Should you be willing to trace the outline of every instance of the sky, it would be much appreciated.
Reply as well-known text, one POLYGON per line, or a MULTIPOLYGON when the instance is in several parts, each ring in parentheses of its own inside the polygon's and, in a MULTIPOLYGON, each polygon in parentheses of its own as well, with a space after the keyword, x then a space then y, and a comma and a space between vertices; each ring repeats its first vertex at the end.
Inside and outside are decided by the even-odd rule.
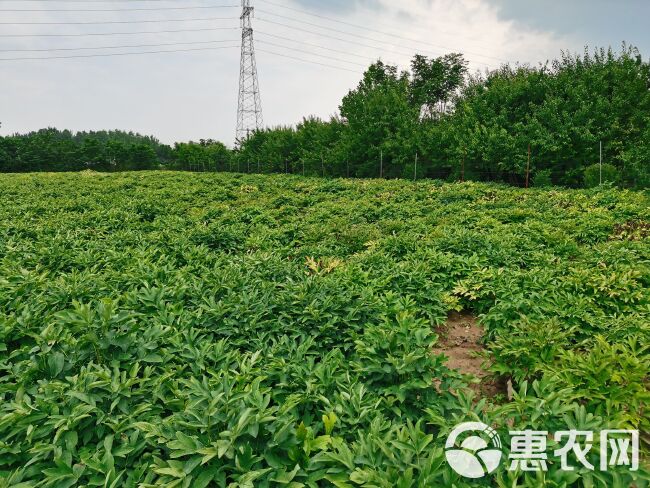
MULTIPOLYGON (((239 0, 0 0, 0 135, 52 127, 74 130, 122 129, 155 136, 165 143, 213 138, 232 145, 235 134, 240 57, 239 0)), ((254 26, 258 74, 265 126, 292 125, 311 114, 325 118, 336 114, 342 97, 357 85, 365 68, 378 58, 406 69, 414 53, 437 57, 452 51, 464 53, 472 71, 493 69, 506 62, 536 65, 559 56, 562 51, 581 52, 587 45, 619 48, 624 41, 639 48, 646 61, 650 55, 649 0, 251 0, 255 10, 254 26)))

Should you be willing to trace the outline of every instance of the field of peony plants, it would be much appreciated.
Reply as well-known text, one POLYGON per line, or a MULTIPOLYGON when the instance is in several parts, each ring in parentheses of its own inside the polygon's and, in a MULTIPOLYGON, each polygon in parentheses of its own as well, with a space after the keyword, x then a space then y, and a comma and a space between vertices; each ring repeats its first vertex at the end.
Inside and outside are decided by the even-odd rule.
MULTIPOLYGON (((577 486, 648 487, 650 328, 650 195, 605 188, 586 191, 526 190, 491 184, 307 179, 302 177, 158 172, 103 174, 88 172, 76 174, 0 175, 0 487, 359 487, 577 486), (445 441, 456 425, 477 421, 492 427, 501 437, 502 457, 497 470, 484 466, 484 476, 468 478, 450 467, 445 441), (483 333, 477 354, 485 374, 480 380, 455 367, 439 347, 446 339, 448 317, 455 311, 477 320, 483 333), (640 431, 640 465, 602 466, 600 432, 614 429, 640 431), (571 430, 596 432, 583 464, 573 451, 564 470, 556 451, 563 443, 553 433, 571 430), (543 464, 514 463, 521 448, 511 440, 523 431, 536 431, 545 448, 524 455, 546 456, 543 464), (487 392, 477 381, 498 385, 487 392)), ((473 455, 482 447, 463 445, 473 455)))

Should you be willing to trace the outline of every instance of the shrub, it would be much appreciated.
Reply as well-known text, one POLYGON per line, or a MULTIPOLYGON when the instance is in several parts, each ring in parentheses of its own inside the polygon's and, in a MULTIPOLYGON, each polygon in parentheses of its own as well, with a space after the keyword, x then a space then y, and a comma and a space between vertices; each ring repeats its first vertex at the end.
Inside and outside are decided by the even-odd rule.
MULTIPOLYGON (((601 169, 599 164, 595 164, 586 168, 584 172, 584 186, 587 188, 592 188, 600 185, 600 173, 601 169)), ((611 183, 616 184, 619 180, 619 174, 617 168, 610 164, 602 164, 602 183, 611 183)))
POLYGON ((547 169, 545 170, 541 170, 537 172, 533 178, 533 187, 545 187, 554 186, 551 177, 551 170, 547 169))

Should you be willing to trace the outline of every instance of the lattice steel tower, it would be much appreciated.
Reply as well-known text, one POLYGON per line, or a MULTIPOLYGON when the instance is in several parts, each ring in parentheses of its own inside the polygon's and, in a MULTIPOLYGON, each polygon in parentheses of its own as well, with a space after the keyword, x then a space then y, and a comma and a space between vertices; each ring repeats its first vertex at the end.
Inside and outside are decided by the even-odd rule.
POLYGON ((261 129, 263 125, 262 111, 258 80, 254 47, 253 30, 251 20, 254 8, 250 6, 250 0, 242 0, 242 10, 241 19, 242 35, 239 91, 238 112, 237 131, 236 135, 238 143, 244 140, 255 130, 261 129))

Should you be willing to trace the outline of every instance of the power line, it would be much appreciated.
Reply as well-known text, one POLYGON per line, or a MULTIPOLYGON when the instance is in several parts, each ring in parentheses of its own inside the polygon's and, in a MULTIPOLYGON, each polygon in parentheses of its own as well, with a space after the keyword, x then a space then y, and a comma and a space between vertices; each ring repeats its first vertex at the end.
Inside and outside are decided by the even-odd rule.
POLYGON ((0 25, 97 25, 120 24, 160 23, 175 22, 213 21, 218 20, 238 20, 240 17, 213 17, 211 18, 199 18, 177 19, 136 20, 114 21, 93 21, 71 22, 0 22, 0 25))
POLYGON ((314 47, 325 50, 359 58, 367 60, 369 59, 368 57, 350 52, 345 51, 331 48, 327 47, 317 44, 307 42, 302 40, 298 41, 294 39, 286 37, 268 33, 263 31, 257 30, 257 34, 260 35, 267 36, 304 45, 314 47))
POLYGON ((0 9, 0 12, 29 13, 49 12, 54 13, 79 13, 102 12, 115 12, 148 11, 171 11, 186 10, 209 9, 234 8, 238 7, 238 5, 215 5, 211 6, 197 6, 175 7, 138 8, 86 9, 0 9))
MULTIPOLYGON (((203 41, 145 44, 116 45, 106 46, 91 46, 67 48, 18 49, 0 49, 1 53, 20 52, 62 52, 92 50, 115 49, 141 48, 160 47, 188 45, 198 45, 215 43, 238 42, 237 38, 227 40, 219 40, 203 41)), ((308 51, 266 41, 262 41, 262 45, 268 45, 285 49, 294 52, 298 52, 331 60, 343 62, 361 67, 366 67, 364 65, 308 51)), ((15 60, 34 59, 59 59, 68 57, 46 57, 38 58, 31 57, 27 58, 10 58, 15 60)), ((132 54, 130 53, 118 53, 121 54, 132 54)), ((236 46, 227 46, 230 47, 238 47, 236 46)), ((10 60, 8 59, 0 59, 1 60, 10 60)))
MULTIPOLYGON (((307 25, 321 29, 330 31, 361 39, 388 45, 393 46, 394 43, 387 41, 382 40, 371 37, 365 36, 334 28, 320 25, 315 23, 309 22, 278 14, 261 9, 258 10, 266 15, 270 15, 295 22, 299 22, 304 25, 307 25)), ((440 53, 432 53, 431 54, 437 55, 440 53)), ((480 63, 483 64, 488 64, 484 63, 480 63)))
MULTIPOLYGON (((25 49, 2 49, 0 52, 46 52, 115 49, 158 47, 228 42, 238 42, 234 40, 224 40, 166 43, 154 44, 138 44, 85 47, 63 48, 25 49)), ((175 52, 183 52, 213 49, 215 48, 204 48, 202 49, 162 50, 128 53, 108 53, 84 55, 33 57, 0 58, 0 61, 11 61, 60 59, 83 58, 101 57, 148 54, 175 52)), ((361 67, 365 67, 365 65, 301 49, 267 41, 261 41, 266 45, 272 46, 294 52, 304 53, 309 55, 350 64, 361 67)), ((262 52, 306 63, 318 65, 351 72, 358 72, 343 67, 302 58, 265 49, 262 52)), ((322 46, 311 44, 312 46, 344 54, 350 54, 342 51, 332 49, 322 46)), ((89 34, 81 34, 82 36, 91 35, 116 35, 128 33, 93 33, 89 34)), ((271 34, 264 34, 295 42, 293 39, 271 34)), ((190 31, 213 30, 215 29, 193 29, 190 31)), ((152 30, 142 33, 154 33, 152 30)), ((224 48, 230 48, 238 46, 227 46, 224 48)), ((309 46, 310 43, 301 43, 309 46)), ((357 55, 365 59, 369 58, 357 55)), ((167 31, 155 31, 159 32, 169 32, 167 31)), ((137 34, 133 32, 127 34, 137 34)))
POLYGON ((121 2, 136 3, 153 1, 154 2, 160 2, 164 1, 168 2, 172 0, 0 0, 0 3, 6 3, 4 2, 15 3, 19 2, 22 3, 26 3, 30 2, 39 3, 112 3, 121 2))
POLYGON ((162 50, 124 53, 108 53, 100 54, 78 55, 55 56, 47 57, 28 57, 6 58, 0 58, 0 61, 14 61, 37 60, 67 59, 80 58, 106 57, 153 54, 170 53, 176 53, 200 51, 216 50, 238 48, 239 48, 238 44, 231 46, 212 47, 202 48, 179 49, 175 50, 162 50))
POLYGON ((213 5, 209 6, 196 6, 174 7, 154 7, 126 8, 94 9, 59 9, 9 9, 1 8, 0 12, 14 12, 18 13, 39 12, 57 12, 66 13, 89 12, 119 12, 142 11, 170 11, 187 10, 210 9, 233 8, 240 7, 237 5, 213 5))
MULTIPOLYGON (((286 6, 267 0, 263 0, 264 3, 285 9, 337 23, 392 37, 415 43, 428 45, 434 47, 453 51, 454 49, 449 47, 399 35, 394 33, 374 29, 366 26, 337 19, 319 14, 314 13, 304 10, 286 6)), ((493 59, 499 61, 508 62, 504 59, 472 51, 463 50, 464 52, 478 56, 493 59)))
MULTIPOLYGON (((210 18, 170 19, 141 20, 137 21, 106 21, 84 22, 0 22, 0 25, 101 25, 124 24, 182 22, 225 20, 236 20, 238 17, 214 17, 210 18)), ((306 22, 290 17, 261 10, 263 13, 313 26, 318 28, 343 34, 351 37, 368 40, 393 47, 393 43, 313 23, 306 22)), ((403 39, 424 44, 431 44, 425 42, 391 34, 351 23, 312 13, 302 10, 284 6, 267 0, 269 4, 332 21, 403 39)), ((82 11, 154 10, 183 10, 197 8, 228 8, 237 6, 223 5, 197 6, 123 9, 107 9, 103 10, 95 9, 79 10, 82 11)), ((261 21, 344 42, 351 43, 351 40, 312 31, 265 19, 260 19, 261 21)), ((385 48, 353 41, 359 46, 377 50, 383 53, 390 52, 407 56, 411 56, 412 52, 399 51, 393 50, 387 52, 385 48)), ((66 37, 68 34, 50 34, 20 35, 5 34, 0 37, 66 37)), ((330 48, 315 44, 310 45, 314 47, 361 58, 366 57, 330 48)), ((132 35, 136 33, 91 33, 87 34, 71 34, 68 36, 103 35, 132 35)), ((108 0, 74 0, 74 3, 107 3, 108 0)), ((295 42, 291 39, 280 36, 274 36, 278 38, 295 42)), ((488 63, 474 62, 492 68, 488 63)), ((143 1, 170 1, 168 0, 139 0, 143 1)), ((65 2, 73 0, 59 0, 65 2)), ((311 43, 300 42, 307 45, 311 43)), ((149 32, 142 32, 143 35, 149 32)), ((60 9, 50 9, 54 11, 60 9)))
MULTIPOLYGON (((298 31, 312 34, 317 36, 335 40, 351 44, 376 50, 383 53, 398 54, 405 56, 412 56, 413 52, 402 50, 399 51, 394 49, 387 50, 386 48, 363 43, 355 40, 347 39, 302 28, 279 22, 257 17, 257 20, 263 22, 280 26, 290 29, 298 31)), ((495 69, 492 66, 486 63, 479 62, 475 62, 477 64, 481 64, 491 69, 495 69)), ((354 34, 346 33, 346 35, 353 37, 359 37, 354 34)))
POLYGON ((259 9, 259 12, 276 17, 296 22, 318 28, 362 39, 367 40, 374 42, 378 42, 384 44, 393 45, 393 43, 365 36, 360 35, 337 29, 330 27, 324 26, 314 23, 308 22, 298 19, 291 17, 278 14, 261 9, 259 9))
POLYGON ((346 63, 365 68, 367 67, 367 65, 353 62, 334 57, 316 53, 296 48, 286 46, 268 41, 261 41, 263 45, 268 45, 281 48, 290 50, 291 51, 298 52, 315 56, 321 57, 327 59, 346 63))
POLYGON ((318 65, 334 69, 351 72, 359 75, 359 71, 327 64, 314 61, 306 60, 302 58, 292 56, 271 51, 263 49, 259 49, 257 50, 265 53, 282 57, 299 61, 312 64, 318 65))
MULTIPOLYGON (((311 30, 305 29, 287 24, 266 19, 257 17, 257 20, 267 23, 284 27, 290 29, 302 32, 308 33, 322 37, 339 41, 347 43, 352 43, 358 46, 369 48, 381 51, 386 52, 385 48, 370 45, 357 42, 352 40, 321 33, 311 30)), ((396 51, 391 51, 394 53, 396 51)))
POLYGON ((106 49, 137 48, 170 46, 187 45, 193 45, 232 42, 238 42, 237 38, 228 40, 220 40, 202 41, 182 42, 151 44, 136 44, 128 45, 106 46, 77 47, 71 48, 54 48, 32 49, 0 49, 0 52, 42 52, 65 51, 97 50, 106 49))
MULTIPOLYGON (((99 36, 128 35, 161 34, 159 33, 176 33, 199 32, 226 30, 239 30, 239 27, 215 27, 211 28, 186 29, 170 30, 146 31, 95 33, 84 33, 62 34, 58 33, 54 34, 0 34, 0 38, 8 37, 12 38, 21 37, 76 37, 99 36)), ((150 2, 154 0, 146 0, 150 2)))

